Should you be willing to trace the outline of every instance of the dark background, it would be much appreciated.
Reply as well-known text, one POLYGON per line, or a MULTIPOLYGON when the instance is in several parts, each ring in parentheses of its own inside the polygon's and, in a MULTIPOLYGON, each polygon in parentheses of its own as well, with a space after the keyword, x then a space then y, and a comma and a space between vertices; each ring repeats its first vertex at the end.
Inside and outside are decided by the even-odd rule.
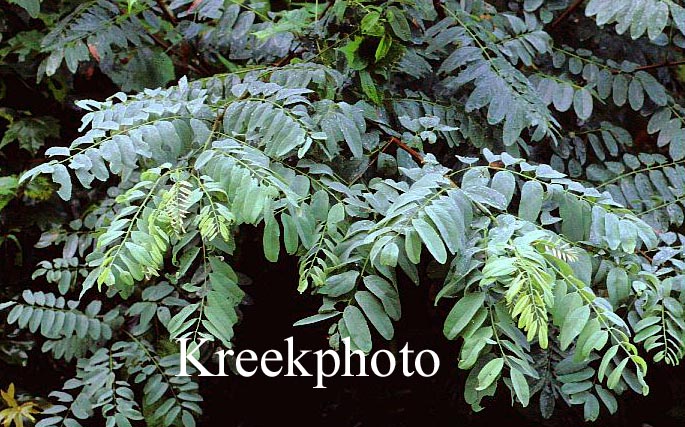
MULTIPOLYGON (((309 377, 283 377, 269 378, 262 375, 249 378, 224 377, 203 379, 202 384, 207 401, 204 425, 257 426, 291 423, 306 426, 496 426, 584 426, 582 407, 569 408, 559 401, 552 420, 544 420, 539 415, 537 396, 533 397, 528 408, 512 407, 508 390, 502 383, 495 398, 483 401, 484 411, 474 414, 462 395, 466 373, 457 369, 458 344, 445 339, 441 331, 445 310, 433 308, 427 284, 418 287, 404 282, 401 292, 403 315, 396 327, 395 345, 401 349, 407 342, 411 350, 431 349, 440 355, 441 367, 437 374, 429 378, 402 376, 399 364, 395 371, 400 374, 386 378, 337 376, 325 380, 326 389, 313 389, 316 379, 309 377)), ((238 270, 253 278, 253 284, 245 289, 254 304, 244 308, 244 319, 236 332, 238 348, 252 349, 259 354, 271 348, 285 351, 284 339, 293 335, 296 349, 327 349, 327 321, 320 326, 291 327, 294 322, 315 312, 320 302, 318 297, 297 294, 297 271, 294 259, 277 265, 266 263, 257 256, 242 258, 238 270)), ((619 412, 611 417, 605 410, 595 425, 608 426, 682 426, 685 419, 685 369, 681 366, 674 368, 653 365, 647 377, 652 390, 647 398, 630 392, 619 398, 619 412)), ((374 351, 388 346, 379 338, 374 336, 374 351)), ((367 374, 370 363, 367 358, 367 374)))

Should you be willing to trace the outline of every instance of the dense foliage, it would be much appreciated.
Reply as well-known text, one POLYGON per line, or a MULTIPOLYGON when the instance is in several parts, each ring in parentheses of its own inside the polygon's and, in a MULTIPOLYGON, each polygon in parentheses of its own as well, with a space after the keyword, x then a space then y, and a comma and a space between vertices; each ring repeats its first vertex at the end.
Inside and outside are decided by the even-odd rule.
MULTIPOLYGON (((298 292, 320 296, 321 308, 296 325, 327 324, 329 346, 338 349, 344 337, 364 351, 393 338, 406 282, 440 282, 434 304, 449 306, 443 333, 459 350, 458 368, 469 371, 463 396, 476 412, 495 393, 510 393, 515 405, 537 405, 544 418, 552 416, 556 404, 580 405, 587 421, 617 410, 621 393, 649 394, 649 367, 655 364, 677 365, 685 353, 685 232, 685 99, 684 84, 685 9, 679 0, 501 1, 350 1, 295 3, 207 0, 68 1, 11 0, 2 17, 9 33, 0 50, 9 74, 36 82, 48 96, 81 109, 83 133, 67 146, 52 144, 39 166, 0 177, 0 210, 11 201, 32 204, 65 200, 63 215, 36 223, 43 231, 38 248, 58 248, 56 256, 39 262, 32 279, 51 286, 6 289, 4 344, 21 364, 20 334, 32 337, 50 357, 74 364, 75 376, 50 395, 37 426, 75 426, 92 417, 104 417, 107 426, 154 425, 194 426, 201 411, 202 392, 193 378, 174 377, 178 370, 177 338, 209 339, 217 346, 232 347, 245 296, 245 277, 231 267, 244 237, 259 233, 266 263, 296 256, 299 268, 298 292), (67 96, 76 76, 104 74, 122 91, 104 100, 73 100, 67 96)), ((1 115, 9 121, 0 147, 18 145, 33 156, 60 133, 56 119, 5 108, 1 115)))

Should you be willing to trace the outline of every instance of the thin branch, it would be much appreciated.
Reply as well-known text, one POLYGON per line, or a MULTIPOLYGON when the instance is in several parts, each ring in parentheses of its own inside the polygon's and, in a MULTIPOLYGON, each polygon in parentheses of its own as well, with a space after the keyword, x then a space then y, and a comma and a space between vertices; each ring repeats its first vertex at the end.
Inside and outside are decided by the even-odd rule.
POLYGON ((550 28, 554 28, 567 18, 569 14, 570 14, 581 5, 584 1, 585 0, 575 0, 559 17, 550 24, 550 28))
POLYGON ((393 143, 392 139, 389 141, 379 150, 378 155, 376 155, 370 163, 360 172, 348 183, 348 186, 351 186, 353 184, 360 178, 376 163, 378 159, 380 154, 385 152, 386 149, 393 143))
POLYGON ((642 70, 646 70, 659 68, 666 67, 676 66, 685 64, 685 60, 680 60, 678 61, 671 62, 667 61, 659 64, 653 64, 641 66, 636 68, 635 71, 642 70))
MULTIPOLYGON (((424 162, 423 156, 420 153, 408 146, 396 137, 391 137, 387 143, 380 149, 379 154, 384 152, 390 145, 395 144, 401 149, 405 151, 411 155, 419 164, 423 164, 424 162)), ((348 185, 351 185, 357 181, 363 174, 367 172, 370 167, 378 160, 378 156, 375 156, 373 160, 368 164, 366 168, 358 174, 350 181, 348 185)))
POLYGON ((171 23, 175 25, 178 22, 176 18, 163 0, 156 0, 156 3, 163 13, 171 23))
POLYGON ((413 149, 397 138, 395 137, 391 137, 390 142, 394 143, 400 148, 411 155, 414 159, 418 161, 419 164, 423 164, 424 162, 423 156, 419 153, 413 149))
POLYGON ((155 34, 151 33, 148 33, 149 35, 153 40, 153 41, 165 50, 165 52, 170 50, 171 49, 171 45, 165 41, 155 34))
POLYGON ((280 67, 284 66, 288 64, 297 56, 296 49, 298 49, 299 48, 301 44, 297 44, 287 55, 283 57, 276 61, 273 65, 275 67, 280 67))
MULTIPOLYGON (((177 66, 193 72, 199 75, 207 75, 208 73, 205 69, 202 70, 197 68, 190 64, 190 60, 185 62, 179 61, 171 57, 173 63, 177 66)), ((161 47, 167 52, 171 50, 173 46, 163 40, 158 36, 156 34, 148 33, 155 43, 161 47)))
POLYGON ((626 71, 619 69, 612 68, 611 71, 612 74, 626 74, 633 73, 639 71, 650 70, 659 68, 676 66, 685 64, 685 60, 681 60, 677 61, 672 61, 674 62, 665 61, 661 63, 655 64, 649 64, 637 67, 630 71, 626 71))
POLYGON ((639 253, 644 257, 651 263, 649 264, 653 263, 653 258, 647 255, 645 251, 641 250, 639 250, 639 253))
POLYGON ((553 49, 574 57, 586 62, 596 65, 610 71, 613 74, 619 74, 623 73, 625 74, 632 73, 637 71, 646 70, 656 69, 658 68, 676 66, 685 64, 685 60, 671 61, 666 61, 656 64, 650 64, 639 66, 629 71, 624 70, 615 68, 596 61, 590 60, 585 57, 582 57, 572 53, 567 50, 562 48, 554 47, 553 49))

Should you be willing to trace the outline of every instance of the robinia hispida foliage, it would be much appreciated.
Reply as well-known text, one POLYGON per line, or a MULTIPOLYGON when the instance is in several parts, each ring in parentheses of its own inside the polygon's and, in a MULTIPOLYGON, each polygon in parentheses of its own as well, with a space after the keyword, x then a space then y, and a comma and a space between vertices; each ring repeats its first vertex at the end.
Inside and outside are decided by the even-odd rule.
MULTIPOLYGON (((217 6, 198 26, 227 21, 233 25, 216 27, 227 37, 245 35, 242 20, 272 22, 251 35, 264 44, 273 37, 292 41, 276 64, 264 63, 258 51, 246 51, 244 69, 132 94, 119 93, 102 102, 79 100, 85 133, 69 146, 48 149, 51 160, 23 175, 22 180, 50 174, 62 199, 91 198, 91 207, 67 226, 44 235, 46 242, 63 245, 63 257, 42 261, 35 273, 57 286, 56 292, 26 292, 3 305, 9 322, 44 337, 43 351, 76 363, 76 376, 51 395, 56 401, 39 425, 74 425, 98 412, 111 425, 126 426, 140 419, 150 424, 194 426, 202 398, 194 379, 177 379, 178 358, 165 343, 176 338, 207 339, 230 348, 245 293, 231 263, 241 232, 262 231, 264 257, 272 263, 290 254, 299 260, 298 291, 322 296, 321 309, 296 324, 327 323, 333 349, 349 336, 354 347, 369 352, 375 339, 393 340, 394 322, 402 317, 400 275, 418 284, 426 263, 444 264, 444 284, 435 301, 452 305, 443 332, 460 350, 459 367, 469 372, 463 395, 476 411, 484 398, 508 388, 514 401, 526 407, 534 398, 545 418, 551 416, 557 401, 582 406, 586 420, 617 411, 617 395, 627 391, 648 394, 647 369, 652 363, 678 364, 685 351, 683 219, 685 140, 681 85, 668 71, 684 42, 683 9, 677 2, 656 0, 589 1, 584 21, 600 46, 618 41, 662 61, 659 66, 629 62, 555 42, 553 36, 566 2, 523 1, 499 7, 480 1, 344 2, 265 15, 247 3, 201 2, 217 6), (658 146, 635 145, 627 125, 638 116, 658 146)), ((171 13, 190 2, 172 2, 171 13)))

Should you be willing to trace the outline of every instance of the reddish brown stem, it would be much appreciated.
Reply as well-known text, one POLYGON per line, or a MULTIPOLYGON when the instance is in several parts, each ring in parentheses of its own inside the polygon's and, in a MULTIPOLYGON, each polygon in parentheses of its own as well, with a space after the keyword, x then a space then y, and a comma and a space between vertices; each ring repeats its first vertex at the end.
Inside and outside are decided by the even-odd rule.
POLYGON ((567 18, 569 14, 570 14, 582 4, 584 0, 575 0, 559 17, 550 24, 550 28, 554 28, 567 18))
POLYGON ((284 57, 280 59, 273 64, 274 67, 281 67, 286 65, 291 62, 290 61, 296 57, 296 52, 292 51, 289 53, 284 57))
POLYGON ((685 64, 685 60, 679 60, 681 61, 676 61, 672 62, 666 61, 662 63, 658 64, 654 64, 641 66, 636 68, 635 71, 642 70, 646 70, 664 67, 668 67, 681 65, 685 64))
MULTIPOLYGON (((367 166, 364 170, 357 174, 349 183, 350 187, 353 184, 367 172, 377 161, 379 157, 378 155, 373 158, 373 159, 367 166)), ((392 141, 388 141, 381 149, 379 153, 384 153, 388 146, 392 145, 392 141)))
POLYGON ((176 18, 168 7, 163 0, 156 0, 156 3, 168 20, 173 24, 177 24, 177 20, 176 18))
POLYGON ((423 164, 424 162, 423 156, 419 153, 407 145, 397 138, 395 137, 391 137, 390 142, 391 142, 395 144, 400 148, 411 155, 419 164, 423 164))
POLYGON ((653 259, 646 254, 643 250, 640 250, 639 253, 643 256, 651 263, 653 262, 653 259))
POLYGON ((153 40, 161 47, 166 51, 170 49, 170 44, 169 44, 163 40, 158 36, 156 34, 148 33, 153 40))
POLYGON ((637 67, 631 71, 625 71, 618 69, 612 69, 612 74, 630 73, 638 71, 650 70, 664 67, 668 67, 681 65, 685 64, 685 60, 681 60, 672 62, 666 61, 661 63, 655 64, 650 64, 637 67))

